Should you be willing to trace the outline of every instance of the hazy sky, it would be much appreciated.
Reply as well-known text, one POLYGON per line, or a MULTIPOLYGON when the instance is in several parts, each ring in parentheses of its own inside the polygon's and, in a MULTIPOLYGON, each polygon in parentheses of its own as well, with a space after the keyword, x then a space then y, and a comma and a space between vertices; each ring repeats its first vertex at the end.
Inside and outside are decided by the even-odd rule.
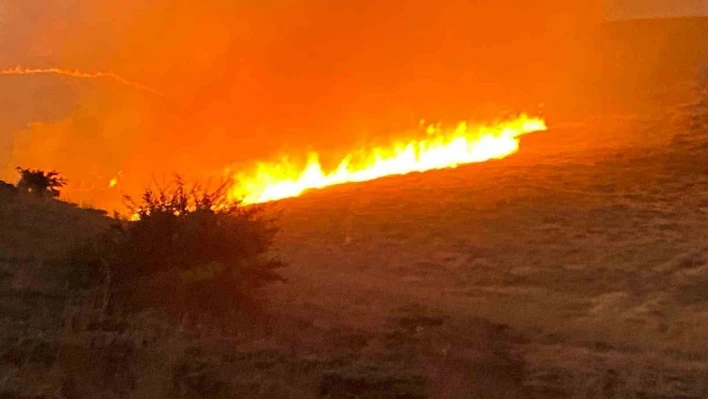
POLYGON ((708 16, 708 0, 607 0, 608 10, 607 19, 613 20, 647 18, 666 17, 699 16, 708 16))

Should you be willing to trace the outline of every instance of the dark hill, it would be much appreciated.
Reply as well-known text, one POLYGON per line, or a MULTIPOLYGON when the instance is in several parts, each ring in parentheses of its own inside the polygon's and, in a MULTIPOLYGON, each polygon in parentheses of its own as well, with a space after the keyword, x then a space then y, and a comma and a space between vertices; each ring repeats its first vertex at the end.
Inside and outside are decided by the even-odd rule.
POLYGON ((83 242, 89 237, 96 234, 107 226, 108 220, 105 211, 82 208, 72 204, 57 200, 16 194, 13 190, 14 186, 0 181, 0 258, 15 257, 43 257, 59 255, 79 242, 83 242))

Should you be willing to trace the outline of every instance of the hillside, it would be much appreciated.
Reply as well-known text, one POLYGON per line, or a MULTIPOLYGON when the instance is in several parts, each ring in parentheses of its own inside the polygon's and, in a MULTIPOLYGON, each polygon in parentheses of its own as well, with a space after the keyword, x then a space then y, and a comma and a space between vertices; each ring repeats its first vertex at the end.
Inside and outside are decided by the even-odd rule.
MULTIPOLYGON (((461 324, 477 318, 508 327, 527 341, 517 349, 524 354, 523 387, 540 389, 537 397, 594 397, 605 384, 614 384, 623 394, 650 397, 704 397, 705 391, 708 283, 706 241, 708 234, 708 171, 704 161, 708 144, 708 105, 705 100, 647 117, 604 118, 546 132, 523 143, 523 153, 508 160, 438 172, 387 179, 362 186, 347 186, 310 194, 281 204, 285 229, 281 243, 284 258, 294 260, 289 276, 293 284, 283 288, 282 306, 292 306, 294 311, 314 308, 344 323, 382 323, 399 309, 416 303, 451 322, 431 334, 447 334, 453 349, 447 359, 474 367, 476 359, 464 354, 465 344, 454 341, 461 324), (303 296, 300 286, 311 289, 303 296)), ((470 390, 446 397, 471 397, 470 390)))
MULTIPOLYGON (((3 389, 7 397, 135 397, 228 397, 236 392, 248 398, 340 397, 354 384, 381 397, 482 398, 623 397, 702 398, 706 395, 708 304, 708 172, 704 161, 708 144, 708 104, 699 99, 650 116, 603 117, 555 129, 524 139, 523 152, 506 160, 317 191, 270 206, 281 213, 282 231, 276 252, 291 264, 285 271, 290 282, 270 288, 270 312, 243 326, 234 337, 203 326, 175 325, 151 312, 129 320, 106 320, 66 301, 73 297, 58 283, 62 277, 48 262, 15 260, 4 264, 3 315, 3 389), (398 396, 403 391, 426 396, 398 396), (89 382, 78 383, 79 373, 89 382)), ((11 254, 52 253, 104 223, 102 214, 53 201, 37 203, 3 202, 3 235, 17 237, 2 249, 11 254)))
POLYGON ((75 205, 60 201, 12 195, 0 193, 0 258, 15 257, 34 257, 45 258, 59 255, 76 244, 83 242, 88 238, 105 228, 109 222, 104 211, 79 208, 75 205))

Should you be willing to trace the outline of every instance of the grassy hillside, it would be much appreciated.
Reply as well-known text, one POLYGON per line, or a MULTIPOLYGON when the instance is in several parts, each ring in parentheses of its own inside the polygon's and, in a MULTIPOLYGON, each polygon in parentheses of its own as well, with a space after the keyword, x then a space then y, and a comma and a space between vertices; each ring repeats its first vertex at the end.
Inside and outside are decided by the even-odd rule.
MULTIPOLYGON (((380 322, 411 302, 423 305, 451 323, 436 328, 454 348, 459 327, 453 323, 474 317, 509 327, 527 342, 515 348, 524 355, 523 387, 536 390, 536 397, 706 397, 708 313, 704 310, 708 299, 706 238, 708 234, 708 171, 704 161, 708 144, 708 108, 705 99, 648 116, 597 119, 530 137, 519 156, 498 162, 424 174, 386 179, 362 186, 343 186, 283 202, 285 230, 281 243, 285 258, 293 260, 290 289, 283 292, 283 306, 319 308, 323 314, 340 309, 340 322, 380 322), (611 384, 620 396, 601 391, 611 384), (294 286, 312 287, 305 295, 294 286)), ((461 349, 452 351, 446 359, 473 367, 476 358, 460 353, 461 349)), ((473 397, 474 388, 467 388, 445 397, 473 397)))

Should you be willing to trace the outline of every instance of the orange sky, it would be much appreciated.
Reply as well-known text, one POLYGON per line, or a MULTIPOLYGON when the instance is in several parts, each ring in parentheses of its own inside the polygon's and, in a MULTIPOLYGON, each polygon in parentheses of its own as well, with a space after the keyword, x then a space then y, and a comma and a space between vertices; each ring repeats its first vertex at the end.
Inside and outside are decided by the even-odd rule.
MULTIPOLYGON (((453 123, 463 119, 489 117, 505 109, 534 112, 539 103, 552 103, 558 78, 577 57, 572 56, 587 29, 604 18, 597 2, 546 0, 531 2, 454 0, 439 2, 405 0, 340 2, 325 0, 204 1, 188 0, 41 0, 10 0, 0 12, 0 36, 7 38, 0 53, 0 66, 26 65, 40 67, 58 66, 93 71, 111 71, 168 93, 165 99, 107 81, 78 81, 50 76, 0 77, 0 154, 6 162, 0 178, 10 178, 15 165, 60 169, 74 184, 73 200, 85 199, 82 189, 100 188, 120 170, 126 178, 122 188, 130 191, 175 172, 202 177, 219 174, 225 165, 244 165, 252 161, 316 148, 328 152, 346 151, 365 140, 378 139, 416 125, 420 119, 453 123)), ((100 205, 119 197, 116 190, 92 191, 88 197, 100 205)))
POLYGON ((704 0, 607 0, 607 19, 612 20, 671 17, 698 16, 708 16, 708 1, 704 0))

